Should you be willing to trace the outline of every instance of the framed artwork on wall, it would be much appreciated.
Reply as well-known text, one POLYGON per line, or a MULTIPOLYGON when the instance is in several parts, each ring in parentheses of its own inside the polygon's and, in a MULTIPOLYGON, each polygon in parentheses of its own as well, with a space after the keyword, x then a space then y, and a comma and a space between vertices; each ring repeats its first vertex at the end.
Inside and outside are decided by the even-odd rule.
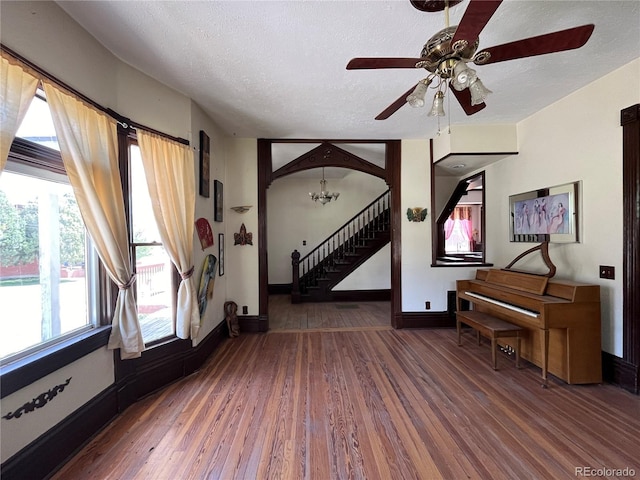
POLYGON ((214 180, 214 221, 219 222, 223 222, 223 183, 217 180, 214 180))
POLYGON ((567 184, 561 185, 515 195, 509 197, 510 209, 510 242, 531 242, 574 243, 579 241, 578 228, 578 204, 579 181, 567 184))
POLYGON ((219 256, 219 260, 218 264, 219 270, 219 276, 223 276, 224 274, 224 234, 219 232, 218 236, 219 242, 218 241, 219 256))
POLYGON ((200 145, 199 168, 199 194, 204 197, 208 198, 210 195, 210 139, 206 133, 201 130, 200 133, 200 145))

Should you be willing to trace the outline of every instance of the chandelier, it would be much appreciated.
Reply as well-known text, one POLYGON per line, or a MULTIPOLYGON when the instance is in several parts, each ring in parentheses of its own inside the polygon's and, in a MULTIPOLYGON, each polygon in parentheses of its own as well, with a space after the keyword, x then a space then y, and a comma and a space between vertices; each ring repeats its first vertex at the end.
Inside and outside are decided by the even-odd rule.
POLYGON ((334 192, 336 193, 329 193, 326 189, 326 185, 327 183, 324 176, 324 167, 322 167, 322 179, 320 182, 321 188, 319 194, 314 192, 309 192, 309 196, 313 201, 320 202, 324 206, 327 202, 328 204, 331 200, 335 200, 339 197, 340 193, 334 192))

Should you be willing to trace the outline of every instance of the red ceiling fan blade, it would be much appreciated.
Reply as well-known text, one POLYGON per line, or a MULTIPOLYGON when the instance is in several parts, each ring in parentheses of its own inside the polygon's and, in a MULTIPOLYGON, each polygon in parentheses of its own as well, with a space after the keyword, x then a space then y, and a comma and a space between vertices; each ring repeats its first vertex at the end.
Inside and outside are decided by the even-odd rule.
POLYGON ((354 58, 350 60, 346 67, 348 70, 359 69, 369 69, 392 68, 416 68, 416 64, 424 59, 418 58, 400 58, 402 57, 394 58, 374 57, 372 58, 354 58))
POLYGON ((414 85, 406 92, 390 105, 382 112, 377 116, 376 115, 375 120, 384 120, 388 118, 405 104, 407 103, 406 100, 407 96, 411 94, 415 88, 416 85, 414 85))
POLYGON ((480 33, 483 29, 502 2, 502 0, 471 0, 461 20, 451 41, 451 45, 455 47, 455 42, 459 40, 465 40, 469 43, 473 43, 478 37, 480 33))
POLYGON ((444 10, 447 5, 451 7, 461 2, 463 0, 448 0, 448 2, 444 0, 409 0, 413 7, 424 12, 435 12, 444 10))
POLYGON ((471 104, 471 94, 468 88, 466 88, 461 91, 456 90, 451 84, 449 90, 451 92, 452 92, 465 112, 468 116, 472 115, 478 112, 486 107, 486 104, 484 102, 480 104, 474 105, 471 104))
POLYGON ((492 47, 485 49, 478 53, 474 59, 474 63, 481 65, 546 54, 574 49, 582 47, 589 39, 594 29, 593 23, 586 25, 539 36, 524 39, 492 47), (484 57, 488 52, 488 57, 485 61, 484 57))

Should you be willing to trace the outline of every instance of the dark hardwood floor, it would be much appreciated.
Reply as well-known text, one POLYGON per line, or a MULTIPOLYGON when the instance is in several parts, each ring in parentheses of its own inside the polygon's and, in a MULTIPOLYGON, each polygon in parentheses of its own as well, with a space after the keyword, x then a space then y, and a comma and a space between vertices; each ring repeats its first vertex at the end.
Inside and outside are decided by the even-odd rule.
MULTIPOLYGON (((87 479, 338 479, 575 479, 586 471, 599 478, 623 478, 615 469, 631 468, 640 477, 640 398, 610 385, 570 386, 551 378, 548 390, 540 387, 540 369, 529 364, 517 370, 511 357, 500 355, 498 372, 491 369, 489 346, 478 346, 473 335, 467 335, 462 347, 457 346, 455 330, 396 330, 368 325, 341 326, 336 330, 325 330, 324 324, 343 324, 324 317, 318 330, 272 331, 265 334, 246 334, 225 341, 200 371, 133 405, 112 423, 53 477, 58 480, 87 479)), ((349 309, 336 309, 336 316, 348 315, 349 309)))

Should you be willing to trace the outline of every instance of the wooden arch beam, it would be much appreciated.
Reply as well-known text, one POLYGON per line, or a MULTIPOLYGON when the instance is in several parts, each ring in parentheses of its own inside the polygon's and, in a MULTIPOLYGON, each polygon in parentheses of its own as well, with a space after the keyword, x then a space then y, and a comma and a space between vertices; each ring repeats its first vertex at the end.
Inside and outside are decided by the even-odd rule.
POLYGON ((272 173, 270 183, 274 180, 297 172, 322 167, 334 167, 345 168, 359 171, 365 173, 387 180, 386 170, 329 142, 322 142, 320 145, 300 156, 272 173))

